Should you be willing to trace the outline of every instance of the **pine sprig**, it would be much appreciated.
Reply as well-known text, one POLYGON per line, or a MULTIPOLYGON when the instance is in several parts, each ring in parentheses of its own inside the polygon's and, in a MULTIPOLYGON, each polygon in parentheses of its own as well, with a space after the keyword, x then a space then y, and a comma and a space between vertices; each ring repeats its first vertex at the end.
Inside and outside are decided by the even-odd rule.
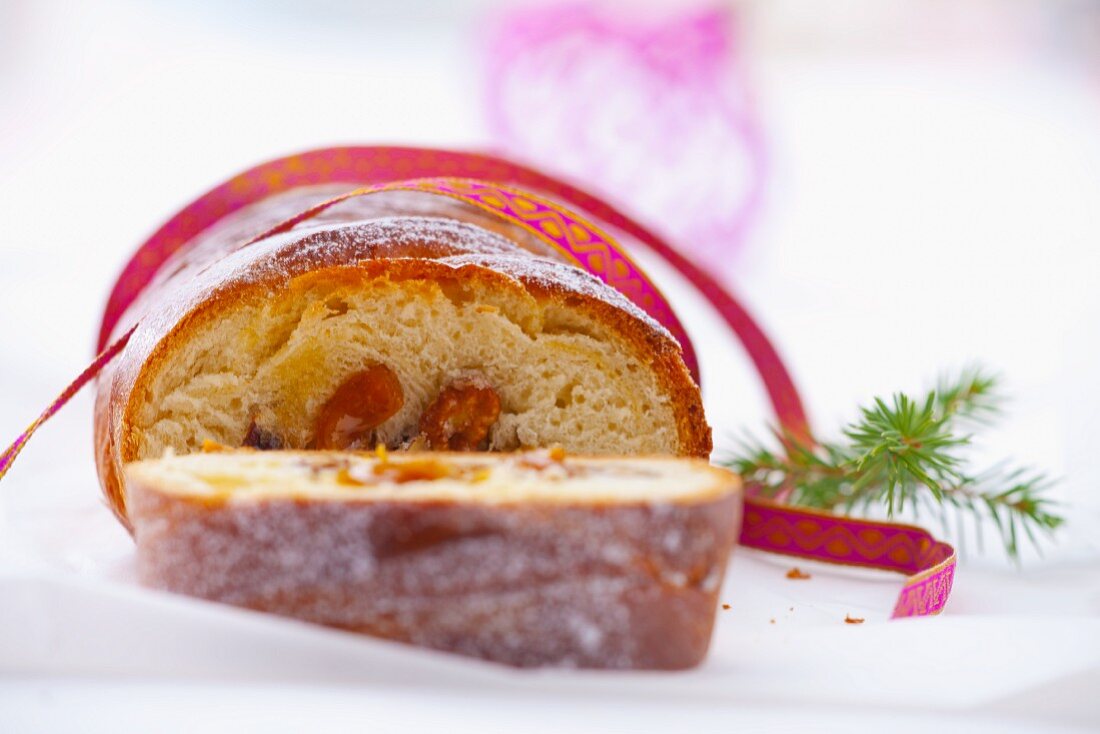
POLYGON ((978 368, 970 368, 953 378, 947 375, 941 376, 937 383, 934 393, 938 409, 942 415, 981 421, 991 418, 1000 412, 1001 397, 997 391, 997 377, 978 368))
POLYGON ((990 518, 997 527, 1009 557, 1018 558, 1021 536, 1038 546, 1038 533, 1052 534, 1063 522, 1054 504, 1042 496, 1052 483, 1040 473, 1001 466, 974 476, 967 471, 962 452, 970 443, 972 436, 959 430, 965 423, 983 424, 1000 411, 996 377, 974 368, 954 378, 944 378, 919 401, 899 392, 888 401, 880 398, 860 409, 860 417, 841 431, 847 441, 811 443, 781 431, 774 433, 783 451, 773 451, 757 441, 746 445, 725 463, 766 496, 809 507, 847 513, 866 512, 874 505, 885 505, 888 517, 910 508, 912 512, 933 511, 946 526, 949 508, 960 522, 965 514, 974 518, 979 534, 983 518, 990 518))

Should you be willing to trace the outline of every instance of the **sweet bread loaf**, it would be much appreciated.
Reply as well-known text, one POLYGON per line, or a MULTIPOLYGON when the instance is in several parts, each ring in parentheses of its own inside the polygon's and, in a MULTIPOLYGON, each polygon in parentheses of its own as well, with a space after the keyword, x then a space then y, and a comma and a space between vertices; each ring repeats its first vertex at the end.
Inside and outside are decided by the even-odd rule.
POLYGON ((573 453, 708 456, 712 444, 698 389, 684 365, 677 340, 618 292, 562 259, 528 232, 446 198, 422 193, 379 194, 349 200, 286 232, 244 245, 275 222, 335 193, 315 186, 266 200, 223 220, 167 261, 115 328, 116 336, 138 324, 123 352, 100 375, 96 409, 97 467, 110 504, 123 522, 129 524, 122 483, 122 465, 135 460, 197 451, 207 439, 224 445, 293 449, 358 449, 374 447, 506 451, 560 444, 573 453))
POLYGON ((605 668, 681 669, 698 664, 708 647, 725 566, 739 526, 740 501, 737 477, 695 458, 574 458, 556 450, 508 454, 403 453, 386 456, 340 452, 268 452, 236 450, 136 462, 126 467, 128 500, 142 581, 155 587, 418 645, 520 666, 557 665, 605 668))

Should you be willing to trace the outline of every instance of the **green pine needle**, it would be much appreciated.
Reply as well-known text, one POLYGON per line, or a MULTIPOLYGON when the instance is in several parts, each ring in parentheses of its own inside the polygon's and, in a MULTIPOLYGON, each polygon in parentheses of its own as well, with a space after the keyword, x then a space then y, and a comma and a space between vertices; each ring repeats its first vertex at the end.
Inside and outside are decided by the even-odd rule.
POLYGON ((843 429, 844 442, 810 443, 778 430, 776 436, 784 451, 776 453, 757 441, 744 445, 739 453, 724 462, 765 495, 799 505, 845 513, 866 512, 874 505, 884 505, 890 517, 909 508, 915 515, 932 510, 946 527, 949 508, 956 513, 961 532, 963 516, 973 516, 980 543, 982 518, 992 518, 1010 558, 1018 558, 1021 537, 1038 546, 1038 533, 1052 534, 1064 521, 1053 503, 1042 496, 1052 483, 1041 473, 1001 466, 977 475, 968 473, 960 451, 970 444, 970 435, 959 431, 962 424, 983 424, 1000 411, 996 377, 973 368, 954 378, 944 378, 919 401, 899 392, 888 401, 877 397, 870 406, 860 408, 860 418, 843 429))

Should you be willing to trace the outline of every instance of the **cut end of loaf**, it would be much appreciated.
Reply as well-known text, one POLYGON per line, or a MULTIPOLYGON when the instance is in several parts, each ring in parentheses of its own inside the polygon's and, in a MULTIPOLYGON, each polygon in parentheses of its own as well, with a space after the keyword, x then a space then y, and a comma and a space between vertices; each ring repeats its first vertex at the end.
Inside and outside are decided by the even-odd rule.
POLYGON ((684 368, 660 339, 638 337, 645 332, 619 309, 527 289, 516 279, 478 265, 406 260, 393 260, 311 272, 278 289, 244 293, 199 313, 163 344, 130 402, 130 434, 123 446, 123 461, 160 456, 167 448, 180 453, 197 451, 205 439, 236 447, 317 449, 386 447, 508 451, 559 444, 571 451, 588 453, 707 455, 710 443, 696 389, 685 374, 670 374, 670 366, 684 368), (389 412, 361 420, 351 409, 345 417, 339 397, 371 390, 355 382, 371 371, 389 375, 389 412), (449 391, 468 389, 479 385, 482 399, 464 408, 487 414, 480 429, 467 435, 449 414, 438 415, 441 402, 455 413, 464 409, 448 404, 449 391), (699 414, 684 415, 685 404, 699 414))
POLYGON ((131 308, 137 325, 122 353, 101 375, 96 412, 97 462, 105 493, 119 518, 130 527, 124 499, 123 466, 137 460, 198 452, 206 440, 232 447, 293 450, 363 450, 380 444, 391 450, 504 452, 558 445, 575 454, 708 456, 712 445, 699 391, 672 336, 619 292, 584 271, 472 224, 436 217, 394 216, 333 222, 272 236, 243 247, 231 232, 197 245, 131 308))
POLYGON ((210 445, 204 453, 135 462, 125 469, 129 486, 209 503, 285 500, 348 502, 471 503, 494 505, 516 503, 599 507, 618 504, 706 502, 738 491, 737 477, 702 460, 659 457, 616 458, 569 455, 559 448, 502 455, 426 452, 348 452, 227 450, 210 445))

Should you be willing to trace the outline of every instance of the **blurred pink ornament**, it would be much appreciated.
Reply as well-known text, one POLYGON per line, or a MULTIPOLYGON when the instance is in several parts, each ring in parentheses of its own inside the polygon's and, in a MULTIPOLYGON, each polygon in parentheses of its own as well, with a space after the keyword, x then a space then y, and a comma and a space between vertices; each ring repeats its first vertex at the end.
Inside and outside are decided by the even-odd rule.
POLYGON ((503 152, 572 179, 619 204, 646 223, 670 236, 690 253, 722 267, 741 244, 760 199, 765 162, 761 136, 751 110, 735 47, 735 17, 725 8, 702 8, 639 18, 639 12, 585 5, 561 5, 508 12, 489 36, 487 107, 490 129, 503 152))

